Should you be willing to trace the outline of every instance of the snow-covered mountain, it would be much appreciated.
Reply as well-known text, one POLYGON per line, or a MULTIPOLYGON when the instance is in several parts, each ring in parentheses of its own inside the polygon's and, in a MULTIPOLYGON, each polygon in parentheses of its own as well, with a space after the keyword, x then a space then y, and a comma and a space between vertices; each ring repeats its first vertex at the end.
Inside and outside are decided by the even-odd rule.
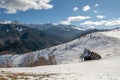
POLYGON ((50 35, 60 38, 65 40, 74 39, 76 38, 83 33, 84 33, 85 29, 77 26, 71 25, 67 25, 57 24, 57 25, 50 23, 46 24, 33 24, 27 25, 33 28, 41 30, 46 32, 50 35))
POLYGON ((64 29, 68 30, 74 28, 72 29, 81 30, 85 30, 85 29, 74 25, 70 25, 56 24, 51 23, 48 23, 44 24, 29 24, 28 26, 35 28, 37 28, 41 30, 49 29, 54 28, 58 28, 60 31, 60 29, 64 29))
POLYGON ((25 53, 39 50, 53 46, 54 46, 71 41, 74 39, 78 38, 80 36, 86 32, 88 32, 83 29, 76 26, 70 25, 56 25, 50 24, 34 25, 26 25, 17 21, 11 22, 13 21, 2 21, 0 24, 0 55, 3 54, 13 54, 11 53, 19 54, 23 54, 25 53))
POLYGON ((0 24, 11 24, 12 22, 13 21, 4 20, 2 21, 0 21, 0 24))
POLYGON ((47 60, 49 54, 53 54, 55 57, 56 62, 57 64, 61 64, 76 63, 81 62, 81 57, 80 59, 81 54, 85 48, 86 48, 98 53, 98 54, 102 56, 102 59, 106 59, 114 56, 120 55, 119 53, 120 45, 119 46, 120 42, 119 35, 117 34, 120 34, 120 29, 115 29, 113 30, 100 32, 96 32, 85 35, 77 39, 67 43, 61 44, 60 45, 49 48, 48 48, 41 50, 37 51, 22 55, 9 55, 5 56, 7 55, 0 56, 2 60, 1 61, 5 59, 9 59, 11 62, 12 66, 25 66, 24 63, 24 59, 27 58, 28 54, 30 55, 34 55, 34 58, 32 59, 36 60, 39 56, 44 56, 47 60))
POLYGON ((1 22, 0 20, 0 24, 23 24, 19 21, 12 21, 6 20, 2 20, 1 22))
MULTIPOLYGON (((0 79, 7 79, 11 80, 16 79, 20 80, 23 79, 36 80, 34 79, 43 80, 119 80, 120 78, 120 69, 119 71, 120 65, 119 63, 120 59, 120 55, 119 51, 120 47, 120 39, 118 34, 120 34, 120 29, 115 29, 113 30, 101 32, 96 32, 80 37, 80 38, 73 41, 49 48, 48 48, 38 51, 30 53, 28 53, 34 55, 34 59, 37 59, 38 55, 41 56, 45 56, 43 57, 48 58, 48 54, 54 54, 57 62, 57 64, 61 64, 63 65, 58 65, 40 66, 35 67, 13 68, 0 68, 0 79), (102 59, 100 60, 96 60, 83 62, 79 62, 81 61, 80 56, 84 48, 86 48, 96 52, 102 56, 102 59), (62 64, 64 63, 70 63, 68 64, 62 64)), ((19 66, 19 64, 26 62, 22 60, 26 60, 24 58, 29 54, 26 54, 22 55, 4 55, 0 56, 2 58, 7 58, 11 59, 12 63, 15 66, 19 66)), ((33 57, 28 56, 31 58, 33 57)), ((5 60, 3 59, 4 60, 0 60, 1 61, 5 60)))

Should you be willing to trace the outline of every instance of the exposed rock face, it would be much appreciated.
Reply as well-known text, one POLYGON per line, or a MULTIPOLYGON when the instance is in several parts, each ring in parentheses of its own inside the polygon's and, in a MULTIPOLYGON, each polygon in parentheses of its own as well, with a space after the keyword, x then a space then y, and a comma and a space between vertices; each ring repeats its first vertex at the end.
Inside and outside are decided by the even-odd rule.
POLYGON ((85 49, 81 57, 84 61, 89 60, 95 60, 103 58, 98 54, 95 52, 91 51, 87 49, 85 49))

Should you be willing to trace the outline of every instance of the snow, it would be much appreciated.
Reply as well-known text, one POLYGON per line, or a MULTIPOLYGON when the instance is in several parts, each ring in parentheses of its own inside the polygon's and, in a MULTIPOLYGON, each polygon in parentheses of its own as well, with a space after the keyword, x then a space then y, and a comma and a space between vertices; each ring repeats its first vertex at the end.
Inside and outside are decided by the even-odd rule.
POLYGON ((2 21, 0 21, 0 24, 11 24, 12 22, 13 21, 4 20, 2 21))
MULTIPOLYGON (((43 56, 47 58, 48 54, 54 54, 58 65, 41 66, 33 67, 14 68, 0 68, 0 76, 2 75, 9 79, 8 74, 2 73, 4 70, 5 72, 18 73, 34 74, 38 75, 37 77, 30 75, 32 76, 17 76, 20 77, 27 77, 31 78, 28 80, 35 80, 33 79, 44 80, 120 80, 120 69, 119 71, 120 65, 120 55, 119 51, 120 47, 120 36, 117 34, 120 34, 120 30, 118 29, 116 29, 114 30, 102 32, 97 32, 86 35, 80 38, 67 43, 66 43, 56 46, 49 48, 44 49, 29 53, 30 54, 35 56, 35 58, 36 60, 38 55, 43 56), (83 51, 86 48, 96 52, 103 57, 102 58, 101 60, 95 60, 83 62, 81 62, 80 56, 83 51), (46 76, 42 76, 45 75, 46 73, 46 76)), ((24 63, 24 57, 28 55, 29 54, 25 54, 23 55, 14 55, 11 57, 12 61, 12 64, 17 67, 20 64, 24 63)), ((2 55, 4 56, 0 56, 1 60, 3 60, 3 57, 8 57, 12 55, 2 55)))
POLYGON ((85 29, 78 27, 72 27, 73 29, 80 30, 84 31, 85 29))
POLYGON ((63 28, 59 30, 67 31, 71 31, 70 30, 66 28, 63 28))
MULTIPOLYGON (((120 60, 120 56, 114 56, 114 57, 107 59, 94 61, 90 61, 78 63, 67 64, 47 66, 41 66, 29 68, 25 67, 27 68, 0 68, 0 71, 3 71, 15 73, 24 73, 41 74, 55 74, 57 75, 52 75, 48 77, 47 76, 42 78, 42 79, 39 80, 48 80, 46 79, 51 80, 119 80, 120 78, 120 69, 119 71, 120 66, 119 62, 120 60)), ((34 79, 32 78, 32 76, 30 80, 34 79)))
POLYGON ((17 27, 16 29, 21 32, 22 30, 23 32, 23 28, 21 28, 17 27))
POLYGON ((104 32, 101 33, 107 36, 110 36, 111 37, 120 39, 120 29, 115 29, 115 30, 104 32))
MULTIPOLYGON (((63 64, 78 63, 82 61, 80 57, 81 55, 81 54, 85 48, 90 49, 90 50, 95 52, 102 56, 102 59, 105 59, 116 55, 120 55, 119 53, 120 45, 119 46, 120 42, 119 38, 120 36, 117 34, 120 34, 120 33, 119 29, 118 29, 113 30, 104 32, 97 32, 89 34, 72 41, 67 43, 61 44, 60 45, 49 48, 44 49, 29 53, 27 54, 33 54, 35 57, 36 60, 38 55, 40 56, 44 56, 47 60, 48 56, 48 54, 54 54, 55 56, 55 57, 57 64, 63 64), (110 36, 110 34, 108 37, 107 33, 113 33, 115 37, 116 36, 118 37, 114 38, 113 39, 113 35, 110 36)), ((28 55, 26 54, 22 55, 14 55, 11 57, 12 61, 11 59, 12 63, 11 61, 12 66, 16 67, 20 65, 21 64, 25 65, 24 64, 24 58, 28 55)), ((4 63, 3 57, 1 62, 3 61, 4 63)))

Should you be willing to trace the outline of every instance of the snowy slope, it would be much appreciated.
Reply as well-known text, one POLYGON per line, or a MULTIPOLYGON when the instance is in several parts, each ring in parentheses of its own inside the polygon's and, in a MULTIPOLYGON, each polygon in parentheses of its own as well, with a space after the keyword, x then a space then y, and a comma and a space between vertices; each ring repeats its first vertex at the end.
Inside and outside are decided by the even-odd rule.
MULTIPOLYGON (((29 80, 36 80, 34 79, 41 80, 120 80, 120 69, 119 71, 120 65, 120 55, 119 51, 120 47, 120 42, 119 38, 120 36, 117 34, 120 34, 120 30, 118 29, 109 31, 105 32, 98 32, 90 34, 87 35, 73 41, 63 44, 53 47, 30 53, 36 55, 36 58, 38 54, 41 56, 45 56, 47 59, 47 55, 50 54, 54 54, 56 58, 58 64, 62 64, 61 65, 42 66, 27 68, 29 67, 21 68, 0 68, 0 77, 3 77, 7 79, 12 80, 10 76, 8 75, 12 75, 13 77, 20 78, 17 80, 25 80, 22 78, 29 78, 29 80), (83 62, 79 62, 81 61, 80 57, 79 57, 85 47, 92 50, 100 54, 103 58, 104 59, 98 60, 89 61, 83 62), (109 35, 109 33, 113 33, 115 35, 109 35), (19 75, 18 77, 18 73, 20 73, 23 75, 19 75), (69 64, 63 64, 64 63, 71 63, 69 64), (116 36, 118 37, 115 37, 116 36)), ((23 55, 14 55, 10 58, 13 59, 10 61, 14 61, 13 64, 18 64, 17 62, 21 63, 23 62, 22 60, 27 54, 23 55)), ((0 56, 3 57, 9 57, 9 55, 7 56, 0 56)))
MULTIPOLYGON (((120 34, 120 29, 117 29, 113 30, 105 32, 97 32, 86 35, 82 37, 80 37, 80 38, 70 42, 66 43, 60 45, 45 49, 37 51, 31 53, 29 54, 33 54, 35 57, 36 60, 38 55, 41 56, 43 56, 47 58, 48 54, 54 54, 55 56, 55 57, 57 64, 61 64, 76 63, 81 62, 80 56, 84 49, 86 48, 98 53, 99 54, 101 55, 103 59, 109 58, 116 55, 120 55, 119 51, 120 47, 120 42, 119 38, 120 36, 117 34, 120 34), (113 35, 107 35, 110 33, 115 34, 113 35), (115 37, 116 36, 118 37, 115 37)), ((22 55, 14 55, 9 59, 13 66, 18 66, 22 64, 24 64, 24 58, 28 55, 26 54, 22 55)), ((3 56, 2 57, 3 59, 3 56)))
POLYGON ((107 36, 110 36, 111 37, 120 39, 120 29, 115 29, 110 31, 104 32, 101 33, 105 35, 107 36))
MULTIPOLYGON (((0 75, 1 75, 8 79, 12 80, 10 76, 7 76, 12 74, 14 75, 18 73, 27 74, 26 76, 25 74, 25 76, 21 76, 21 78, 25 77, 30 79, 28 80, 36 80, 34 79, 41 80, 119 80, 120 78, 120 69, 119 71, 120 66, 119 62, 120 60, 120 56, 114 56, 114 57, 107 59, 95 61, 91 61, 79 63, 68 64, 60 65, 48 66, 44 66, 29 68, 25 67, 27 68, 0 68, 0 75), (30 74, 32 75, 30 75, 28 74, 30 74), (29 75, 28 77, 27 75, 29 75)), ((20 78, 18 75, 14 77, 18 77, 20 78)), ((19 80, 23 80, 25 79, 21 79, 19 80)))

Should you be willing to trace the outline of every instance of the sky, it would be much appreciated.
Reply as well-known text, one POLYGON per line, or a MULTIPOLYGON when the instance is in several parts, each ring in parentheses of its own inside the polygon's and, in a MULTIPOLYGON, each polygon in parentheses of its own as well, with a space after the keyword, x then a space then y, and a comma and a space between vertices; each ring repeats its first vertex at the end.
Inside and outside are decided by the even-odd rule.
POLYGON ((120 0, 0 0, 0 20, 6 20, 15 21, 15 20, 30 24, 31 23, 36 23, 43 24, 48 23, 61 24, 70 25, 70 24, 86 28, 109 28, 120 27, 120 10, 119 12, 120 4, 120 0))

